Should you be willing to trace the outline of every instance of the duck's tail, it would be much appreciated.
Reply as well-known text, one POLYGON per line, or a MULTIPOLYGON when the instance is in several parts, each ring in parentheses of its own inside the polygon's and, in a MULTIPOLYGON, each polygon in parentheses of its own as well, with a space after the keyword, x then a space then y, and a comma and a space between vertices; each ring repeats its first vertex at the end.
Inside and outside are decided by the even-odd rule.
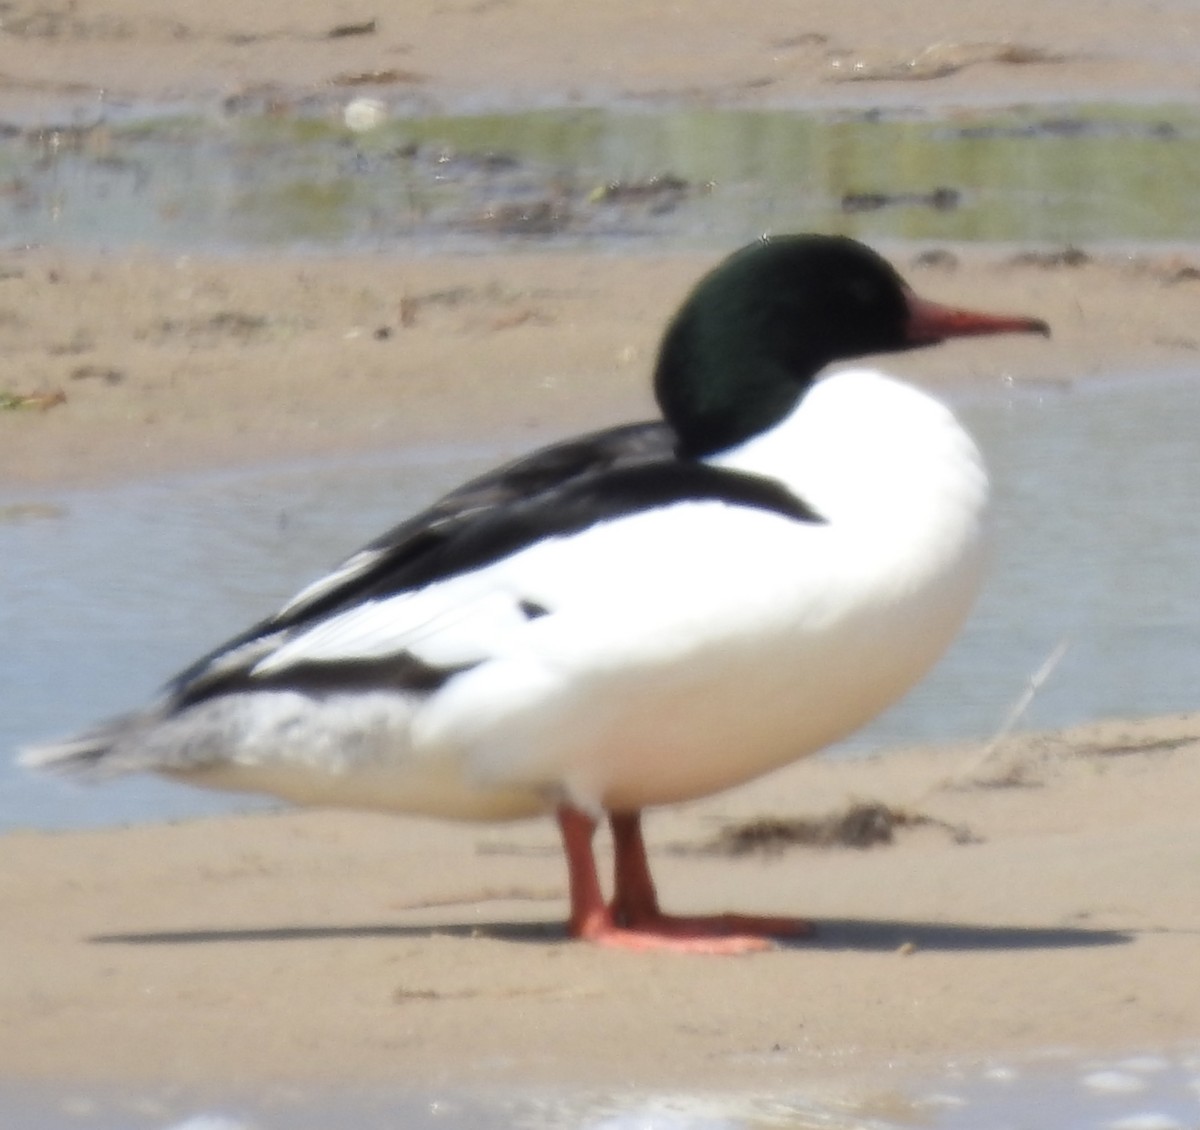
POLYGON ((121 747, 127 746, 129 739, 145 728, 149 720, 147 714, 138 712, 117 717, 92 728, 61 740, 26 747, 18 751, 17 764, 28 769, 83 779, 99 780, 129 771, 131 767, 112 755, 121 747))

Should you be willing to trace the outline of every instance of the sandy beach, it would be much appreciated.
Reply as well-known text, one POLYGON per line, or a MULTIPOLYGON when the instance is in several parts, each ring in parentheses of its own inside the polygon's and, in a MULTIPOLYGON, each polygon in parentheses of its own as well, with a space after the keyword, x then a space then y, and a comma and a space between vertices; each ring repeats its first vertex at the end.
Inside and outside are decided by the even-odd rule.
MULTIPOLYGON (((1112 1051, 1190 1047, 1200 1035, 1200 775, 1200 717, 1107 721, 1063 733, 1013 735, 999 745, 905 750, 857 763, 806 762, 740 791, 649 818, 651 850, 667 907, 806 914, 818 925, 816 939, 757 957, 726 960, 608 953, 562 939, 566 879, 549 822, 479 828, 344 813, 292 812, 83 832, 14 832, 0 837, 0 1075, 9 1080, 508 1084, 757 1088, 848 1080, 862 1093, 953 1057, 1024 1056, 1049 1047, 1112 1051), (832 842, 732 853, 721 830, 750 821, 819 821, 861 802, 881 805, 891 841, 864 847, 832 842)), ((647 379, 664 319, 717 255, 518 253, 489 257, 204 258, 37 247, 0 253, 0 392, 23 406, 0 412, 0 484, 18 502, 51 488, 478 437, 542 438, 651 414, 647 379)), ((927 105, 1195 97, 1200 15, 1188 4, 873 3, 870 27, 845 4, 757 5, 615 3, 564 10, 540 1, 406 4, 403 18, 354 0, 255 4, 85 0, 67 6, 17 2, 4 9, 0 40, 18 46, 0 66, 0 112, 26 122, 106 102, 404 91, 414 109, 628 100, 730 105, 927 105)), ((910 247, 893 259, 925 296, 1046 318, 1053 339, 974 342, 899 358, 888 367, 926 383, 1078 382, 1115 373, 1185 368, 1196 361, 1200 263, 1172 254, 1021 258, 993 249, 919 261, 910 247)))
MULTIPOLYGON (((566 253, 471 257, 215 260, 83 255, 38 249, 0 255, 0 329, 9 368, 5 391, 32 399, 26 409, 0 412, 0 481, 28 487, 95 483, 211 466, 238 466, 284 458, 379 450, 452 438, 509 437, 516 452, 531 442, 654 414, 648 378, 663 325, 690 287, 719 255, 586 256, 566 253)), ((926 383, 1075 382, 1103 374, 1183 368, 1200 347, 1195 320, 1200 271, 1180 256, 1098 258, 1073 266, 962 252, 951 266, 922 267, 896 260, 913 285, 932 298, 1042 317, 1054 328, 1052 340, 994 339, 893 358, 888 369, 926 383)))
POLYGON ((507 1084, 769 1090, 809 1083, 884 1086, 930 1065, 1067 1048, 1082 1052, 1154 1051, 1194 1043, 1200 998, 1196 966, 1199 717, 1098 725, 1010 739, 984 759, 980 748, 903 751, 855 764, 808 761, 745 790, 651 817, 648 829, 664 902, 674 910, 725 908, 813 916, 818 937, 769 954, 737 959, 622 954, 564 941, 565 888, 561 855, 550 822, 476 828, 355 814, 291 813, 63 834, 12 833, 0 840, 7 918, 0 975, 0 1055, 7 1077, 205 1083, 507 1084), (870 801, 896 816, 892 842, 868 846, 786 846, 730 856, 724 829, 751 821, 818 819, 870 801))
POLYGON ((265 91, 287 97, 298 92, 384 85, 426 108, 481 107, 622 100, 685 100, 724 104, 975 103, 1193 97, 1200 26, 1187 0, 1046 3, 1019 0, 999 6, 973 0, 953 5, 931 0, 876 0, 865 10, 826 0, 795 6, 773 0, 746 10, 713 1, 591 4, 566 11, 550 0, 419 0, 389 12, 363 0, 304 0, 287 6, 274 0, 251 6, 231 0, 213 0, 200 9, 185 0, 80 0, 73 4, 17 0, 5 10, 3 32, 12 46, 0 73, 0 104, 27 111, 31 98, 66 106, 131 99, 235 98, 265 91))

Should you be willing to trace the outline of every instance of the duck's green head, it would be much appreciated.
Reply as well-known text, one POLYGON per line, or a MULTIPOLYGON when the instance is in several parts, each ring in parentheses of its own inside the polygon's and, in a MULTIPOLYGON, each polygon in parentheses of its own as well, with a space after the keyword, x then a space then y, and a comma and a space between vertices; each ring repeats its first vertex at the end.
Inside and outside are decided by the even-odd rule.
POLYGON ((993 316, 953 309, 919 299, 885 260, 866 246, 843 236, 791 235, 764 239, 733 254, 699 282, 671 322, 662 341, 655 376, 655 392, 664 415, 678 433, 681 455, 701 456, 728 448, 772 426, 788 414, 821 370, 831 362, 935 344, 950 337, 1013 332, 1049 333, 1045 323, 1034 318, 993 316))

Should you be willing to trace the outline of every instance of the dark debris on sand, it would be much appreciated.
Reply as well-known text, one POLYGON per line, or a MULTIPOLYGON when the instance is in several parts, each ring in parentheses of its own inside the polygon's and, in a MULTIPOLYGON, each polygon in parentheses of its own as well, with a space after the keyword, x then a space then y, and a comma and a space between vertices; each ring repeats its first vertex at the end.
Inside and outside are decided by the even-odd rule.
POLYGON ((822 848, 845 847, 861 849, 894 843, 896 830, 904 828, 935 827, 944 829, 956 844, 977 842, 978 838, 964 826, 948 824, 930 817, 901 810, 877 802, 855 802, 840 812, 817 818, 762 817, 725 825, 710 842, 691 849, 700 853, 739 856, 754 854, 776 856, 793 847, 811 847, 822 848))

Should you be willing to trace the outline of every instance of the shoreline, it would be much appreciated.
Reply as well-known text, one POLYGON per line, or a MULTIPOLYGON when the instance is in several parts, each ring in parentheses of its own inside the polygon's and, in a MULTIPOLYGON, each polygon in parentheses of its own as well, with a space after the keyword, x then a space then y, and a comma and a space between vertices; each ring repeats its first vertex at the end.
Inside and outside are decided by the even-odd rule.
MULTIPOLYGON (((42 249, 0 256, 0 346, 11 361, 1 392, 26 404, 0 412, 0 480, 18 493, 276 461, 347 457, 392 448, 505 437, 515 453, 549 439, 656 415, 649 384, 661 328, 691 285, 722 256, 718 253, 606 255, 566 252, 471 256, 333 256, 321 259, 251 256, 229 259, 145 254, 90 254, 42 249)), ((1163 372, 1191 365, 1200 346, 1193 319, 1200 268, 1187 256, 1084 256, 1067 265, 1055 254, 1015 260, 1013 255, 961 250, 929 260, 913 249, 892 248, 891 258, 917 291, 935 300, 1042 317, 1052 325, 1051 340, 987 339, 953 343, 888 359, 888 370, 931 387, 1045 384, 1063 388, 1114 372, 1163 372)))

